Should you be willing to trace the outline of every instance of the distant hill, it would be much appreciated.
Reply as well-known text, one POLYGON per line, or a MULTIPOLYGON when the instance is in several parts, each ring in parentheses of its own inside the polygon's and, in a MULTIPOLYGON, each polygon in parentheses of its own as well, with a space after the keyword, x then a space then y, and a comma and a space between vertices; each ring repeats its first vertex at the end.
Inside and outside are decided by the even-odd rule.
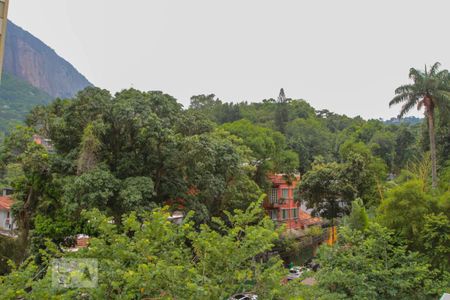
POLYGON ((400 119, 394 117, 388 120, 386 120, 382 121, 386 124, 406 124, 413 125, 421 123, 423 120, 423 118, 419 118, 414 116, 410 116, 408 117, 407 117, 400 119))
POLYGON ((68 62, 62 58, 52 49, 40 40, 8 20, 5 47, 5 54, 3 71, 27 82, 33 86, 43 91, 54 98, 58 97, 63 98, 73 97, 77 92, 92 84, 68 62))
POLYGON ((27 113, 36 105, 48 103, 55 98, 68 98, 72 97, 79 91, 92 84, 68 62, 56 54, 56 52, 31 34, 16 25, 8 20, 5 48, 5 53, 2 80, 0 86, 0 132, 6 132, 12 125, 17 124, 23 121, 27 113))
POLYGON ((0 89, 0 132, 6 132, 8 128, 23 121, 27 113, 36 105, 49 103, 53 98, 53 97, 25 81, 7 73, 3 73, 0 89))

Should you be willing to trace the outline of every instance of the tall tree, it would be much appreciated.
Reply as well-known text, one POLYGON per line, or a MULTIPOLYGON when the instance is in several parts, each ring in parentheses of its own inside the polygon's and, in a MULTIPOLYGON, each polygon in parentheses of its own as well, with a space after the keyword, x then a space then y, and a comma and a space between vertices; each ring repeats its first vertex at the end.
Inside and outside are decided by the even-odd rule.
POLYGON ((420 110, 423 106, 425 109, 425 116, 427 117, 430 143, 430 147, 432 162, 432 185, 434 189, 437 185, 436 147, 434 123, 435 119, 435 109, 442 111, 447 111, 450 105, 450 93, 449 74, 448 70, 439 71, 440 63, 436 62, 428 72, 426 66, 424 71, 418 70, 414 68, 410 68, 409 76, 413 83, 400 86, 395 90, 396 96, 389 102, 389 106, 396 104, 403 103, 398 117, 401 118, 415 106, 420 110))
POLYGON ((319 215, 332 221, 333 224, 335 219, 347 214, 350 210, 350 206, 355 197, 356 191, 349 180, 344 175, 344 165, 335 163, 325 163, 317 159, 312 165, 312 169, 305 174, 299 187, 299 191, 302 197, 305 201, 306 207, 312 209, 312 215, 319 215))
POLYGON ((288 111, 288 100, 285 95, 284 90, 285 89, 281 88, 278 98, 276 112, 275 119, 275 123, 277 128, 280 132, 285 133, 285 126, 288 121, 289 114, 288 111))

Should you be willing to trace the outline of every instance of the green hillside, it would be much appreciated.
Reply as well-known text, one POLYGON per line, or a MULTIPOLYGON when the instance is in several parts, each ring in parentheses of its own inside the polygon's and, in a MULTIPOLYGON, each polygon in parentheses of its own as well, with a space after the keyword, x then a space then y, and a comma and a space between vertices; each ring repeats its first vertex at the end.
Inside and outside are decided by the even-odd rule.
POLYGON ((34 87, 28 83, 9 74, 3 73, 2 80, 0 86, 0 132, 6 132, 12 126, 24 120, 27 113, 36 105, 49 103, 52 99, 48 94, 34 87))

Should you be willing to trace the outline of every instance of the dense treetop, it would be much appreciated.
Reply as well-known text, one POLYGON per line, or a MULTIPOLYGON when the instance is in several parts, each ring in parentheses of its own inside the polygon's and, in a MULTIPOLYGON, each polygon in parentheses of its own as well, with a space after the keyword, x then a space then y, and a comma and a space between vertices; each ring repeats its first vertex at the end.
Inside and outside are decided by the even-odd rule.
POLYGON ((426 299, 435 297, 446 288, 445 281, 449 278, 450 134, 448 115, 441 111, 436 114, 436 164, 440 182, 432 189, 431 171, 435 161, 429 153, 429 123, 388 123, 336 114, 326 110, 315 110, 307 101, 286 98, 283 90, 278 100, 268 99, 258 103, 226 103, 212 95, 193 95, 190 107, 184 108, 170 95, 157 91, 124 90, 113 95, 106 90, 89 87, 72 99, 57 99, 48 105, 35 107, 28 115, 25 124, 18 126, 3 139, 0 148, 1 183, 14 188, 14 211, 19 227, 19 238, 0 248, 2 256, 12 259, 15 265, 7 265, 5 258, 0 261, 1 273, 11 275, 1 277, 3 298, 59 296, 69 298, 81 294, 75 290, 49 291, 51 272, 47 270, 50 259, 56 257, 95 257, 100 260, 100 289, 94 298, 109 292, 108 297, 131 299, 146 297, 209 299, 226 297, 236 292, 252 290, 269 299, 303 298, 334 299, 406 299, 412 295, 426 299), (324 269, 317 274, 318 285, 311 289, 301 285, 280 285, 283 275, 282 261, 276 256, 271 260, 262 259, 283 238, 259 206, 270 184, 266 178, 268 173, 302 174, 296 198, 325 220, 341 226, 338 245, 321 249, 319 257, 324 269), (73 236, 80 232, 92 236, 92 246, 75 254, 64 253, 62 249, 71 245, 73 236), (175 209, 189 213, 189 217, 179 227, 167 221, 168 214, 175 209), (52 146, 47 148, 32 141, 35 134, 51 139, 52 146), (7 251, 8 247, 17 249, 13 256, 7 251))

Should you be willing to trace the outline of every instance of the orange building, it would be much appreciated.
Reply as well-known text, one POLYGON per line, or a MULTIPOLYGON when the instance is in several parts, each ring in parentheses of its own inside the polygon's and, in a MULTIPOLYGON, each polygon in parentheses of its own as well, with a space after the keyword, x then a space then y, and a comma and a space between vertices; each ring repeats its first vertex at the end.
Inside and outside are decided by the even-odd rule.
POLYGON ((268 196, 264 203, 264 207, 271 219, 281 225, 285 224, 287 229, 304 229, 313 225, 318 225, 322 222, 320 218, 313 217, 301 209, 301 200, 295 195, 297 194, 296 189, 300 180, 300 175, 289 177, 284 174, 273 174, 268 176, 269 180, 271 181, 272 185, 268 192, 268 196))

